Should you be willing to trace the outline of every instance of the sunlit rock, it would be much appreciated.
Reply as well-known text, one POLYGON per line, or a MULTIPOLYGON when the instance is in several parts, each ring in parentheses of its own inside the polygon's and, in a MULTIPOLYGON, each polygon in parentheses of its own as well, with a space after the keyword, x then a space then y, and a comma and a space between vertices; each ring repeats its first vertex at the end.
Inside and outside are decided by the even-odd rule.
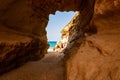
POLYGON ((120 45, 120 10, 120 0, 95 0, 81 0, 46 0, 1 0, 0 3, 0 74, 5 73, 5 72, 20 66, 27 62, 31 60, 37 60, 42 58, 47 52, 48 46, 47 42, 46 31, 45 29, 49 20, 49 14, 54 14, 57 10, 62 11, 78 11, 78 16, 73 18, 69 24, 62 30, 62 39, 60 43, 60 47, 64 48, 63 49, 61 53, 64 53, 64 58, 59 62, 63 61, 63 65, 62 67, 64 73, 63 78, 64 76, 64 80, 120 80, 120 49, 119 51, 120 45))

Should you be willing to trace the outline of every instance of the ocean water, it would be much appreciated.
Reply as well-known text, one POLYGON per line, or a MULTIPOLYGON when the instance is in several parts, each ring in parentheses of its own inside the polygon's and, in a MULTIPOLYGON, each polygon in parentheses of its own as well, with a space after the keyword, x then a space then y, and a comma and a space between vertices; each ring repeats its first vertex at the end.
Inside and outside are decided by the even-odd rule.
POLYGON ((50 44, 49 49, 53 49, 57 43, 57 41, 48 41, 49 46, 50 44))

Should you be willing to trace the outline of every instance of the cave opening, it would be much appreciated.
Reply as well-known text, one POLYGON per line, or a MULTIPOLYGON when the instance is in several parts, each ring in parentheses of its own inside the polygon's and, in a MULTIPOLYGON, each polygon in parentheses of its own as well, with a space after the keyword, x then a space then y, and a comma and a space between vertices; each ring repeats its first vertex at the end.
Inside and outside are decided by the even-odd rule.
MULTIPOLYGON (((63 79, 59 79, 66 76, 67 74, 67 70, 65 71, 65 65, 63 68, 62 62, 59 62, 59 66, 57 61, 56 63, 56 56, 55 58, 48 54, 48 56, 46 57, 47 48, 48 48, 46 37, 46 33, 45 29, 48 21, 48 16, 50 13, 54 13, 56 10, 65 11, 72 11, 70 10, 77 11, 81 11, 82 18, 80 19, 81 21, 81 23, 87 24, 88 20, 87 22, 86 19, 90 20, 87 13, 91 13, 91 5, 92 5, 89 0, 86 1, 78 0, 65 1, 65 0, 60 1, 56 0, 55 1, 51 0, 29 0, 31 1, 25 0, 20 0, 22 1, 15 2, 13 1, 7 2, 1 1, 4 3, 1 8, 3 14, 0 14, 3 17, 0 19, 1 21, 1 23, 4 28, 9 27, 16 30, 16 32, 14 32, 16 35, 13 34, 13 31, 10 30, 9 32, 6 30, 5 29, 9 35, 17 37, 19 40, 12 40, 12 37, 10 38, 8 35, 8 39, 11 38, 11 41, 14 41, 11 45, 10 43, 10 47, 7 45, 3 48, 2 49, 4 55, 1 55, 2 59, 0 61, 3 65, 1 63, 0 68, 1 68, 0 72, 2 73, 11 69, 15 68, 16 66, 20 66, 25 63, 31 60, 35 60, 41 59, 40 61, 34 63, 30 63, 30 68, 23 68, 29 72, 22 76, 28 76, 29 73, 32 74, 30 71, 37 73, 38 77, 38 80, 65 80, 63 79), (65 76, 63 76, 62 72, 65 72, 66 74, 65 76), (56 78, 50 78, 53 76, 58 77, 56 78), (43 58, 44 54, 45 56, 43 60, 41 57, 43 58), (20 39, 18 37, 16 36, 20 36, 20 39), (15 44, 13 43, 15 42, 18 42, 15 44), (49 59, 46 59, 48 57, 49 55, 49 59), (9 9, 6 8, 10 7, 9 8, 9 9), (7 52, 5 51, 6 49, 7 51, 7 52), (59 75, 56 74, 59 73, 59 75), (9 6, 7 7, 4 6, 9 6), (41 75, 46 75, 44 76, 41 75), (88 4, 88 8, 87 6, 88 4), (21 39, 22 37, 22 41, 21 39), (11 47, 12 45, 12 49, 11 47), (61 70, 61 74, 60 72, 61 70)), ((65 52, 69 53, 68 57, 70 56, 71 58, 71 53, 74 54, 78 49, 78 47, 82 41, 81 38, 77 37, 80 35, 75 36, 72 40, 73 43, 68 48, 65 52), (77 38, 77 39, 75 42, 74 40, 77 38), (76 45, 77 43, 77 47, 76 45)), ((54 31, 55 33, 53 34, 59 33, 55 29, 51 27, 53 33, 54 31)), ((61 21, 65 22, 63 18, 62 19, 61 21)), ((7 41, 6 39, 5 43, 8 43, 8 40, 7 41)), ((64 27, 68 22, 63 26, 61 27, 64 27)), ((37 77, 34 73, 35 77, 34 79, 37 77)), ((24 73, 24 69, 23 72, 20 74, 24 73)), ((64 18, 68 17, 68 15, 64 18)), ((58 58, 57 56, 57 60, 59 60, 58 58)), ((18 77, 19 75, 17 71, 18 77)), ((58 26, 54 26, 57 27, 58 29, 58 26)), ((7 39, 6 36, 4 37, 7 39)), ((93 2, 95 0, 91 1, 93 2)), ((82 33, 80 36, 81 37, 82 33)))
POLYGON ((56 11, 55 15, 51 14, 49 16, 49 21, 46 29, 47 33, 48 43, 49 45, 48 52, 59 52, 63 49, 60 49, 63 47, 61 46, 65 44, 62 44, 62 41, 65 42, 65 38, 64 40, 61 39, 63 39, 61 35, 62 35, 62 29, 68 24, 75 14, 75 12, 71 11, 68 12, 64 11, 65 12, 56 11), (59 46, 56 44, 61 44, 59 46), (57 48, 55 51, 55 46, 57 48))

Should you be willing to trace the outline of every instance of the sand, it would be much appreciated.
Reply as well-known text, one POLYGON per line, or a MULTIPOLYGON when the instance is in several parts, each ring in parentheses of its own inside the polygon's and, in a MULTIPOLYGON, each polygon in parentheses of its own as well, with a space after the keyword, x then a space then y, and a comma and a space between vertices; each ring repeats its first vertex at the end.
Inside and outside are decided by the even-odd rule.
POLYGON ((31 62, 29 62, 19 68, 13 70, 0 76, 0 80, 63 80, 63 71, 64 73, 63 69, 64 71, 61 60, 62 56, 60 55, 58 54, 60 53, 54 52, 49 52, 49 53, 45 55, 45 56, 42 60, 31 62))

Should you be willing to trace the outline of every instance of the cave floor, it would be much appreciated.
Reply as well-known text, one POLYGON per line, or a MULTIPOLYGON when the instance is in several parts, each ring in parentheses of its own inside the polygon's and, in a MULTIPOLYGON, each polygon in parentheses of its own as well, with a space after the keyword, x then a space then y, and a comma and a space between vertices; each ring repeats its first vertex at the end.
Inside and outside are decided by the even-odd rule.
POLYGON ((26 64, 19 68, 13 70, 0 76, 0 80, 63 80, 64 73, 63 69, 64 71, 63 67, 61 59, 62 59, 62 56, 58 55, 60 54, 56 52, 47 52, 50 53, 45 55, 45 56, 42 60, 31 62, 26 63, 26 64))

